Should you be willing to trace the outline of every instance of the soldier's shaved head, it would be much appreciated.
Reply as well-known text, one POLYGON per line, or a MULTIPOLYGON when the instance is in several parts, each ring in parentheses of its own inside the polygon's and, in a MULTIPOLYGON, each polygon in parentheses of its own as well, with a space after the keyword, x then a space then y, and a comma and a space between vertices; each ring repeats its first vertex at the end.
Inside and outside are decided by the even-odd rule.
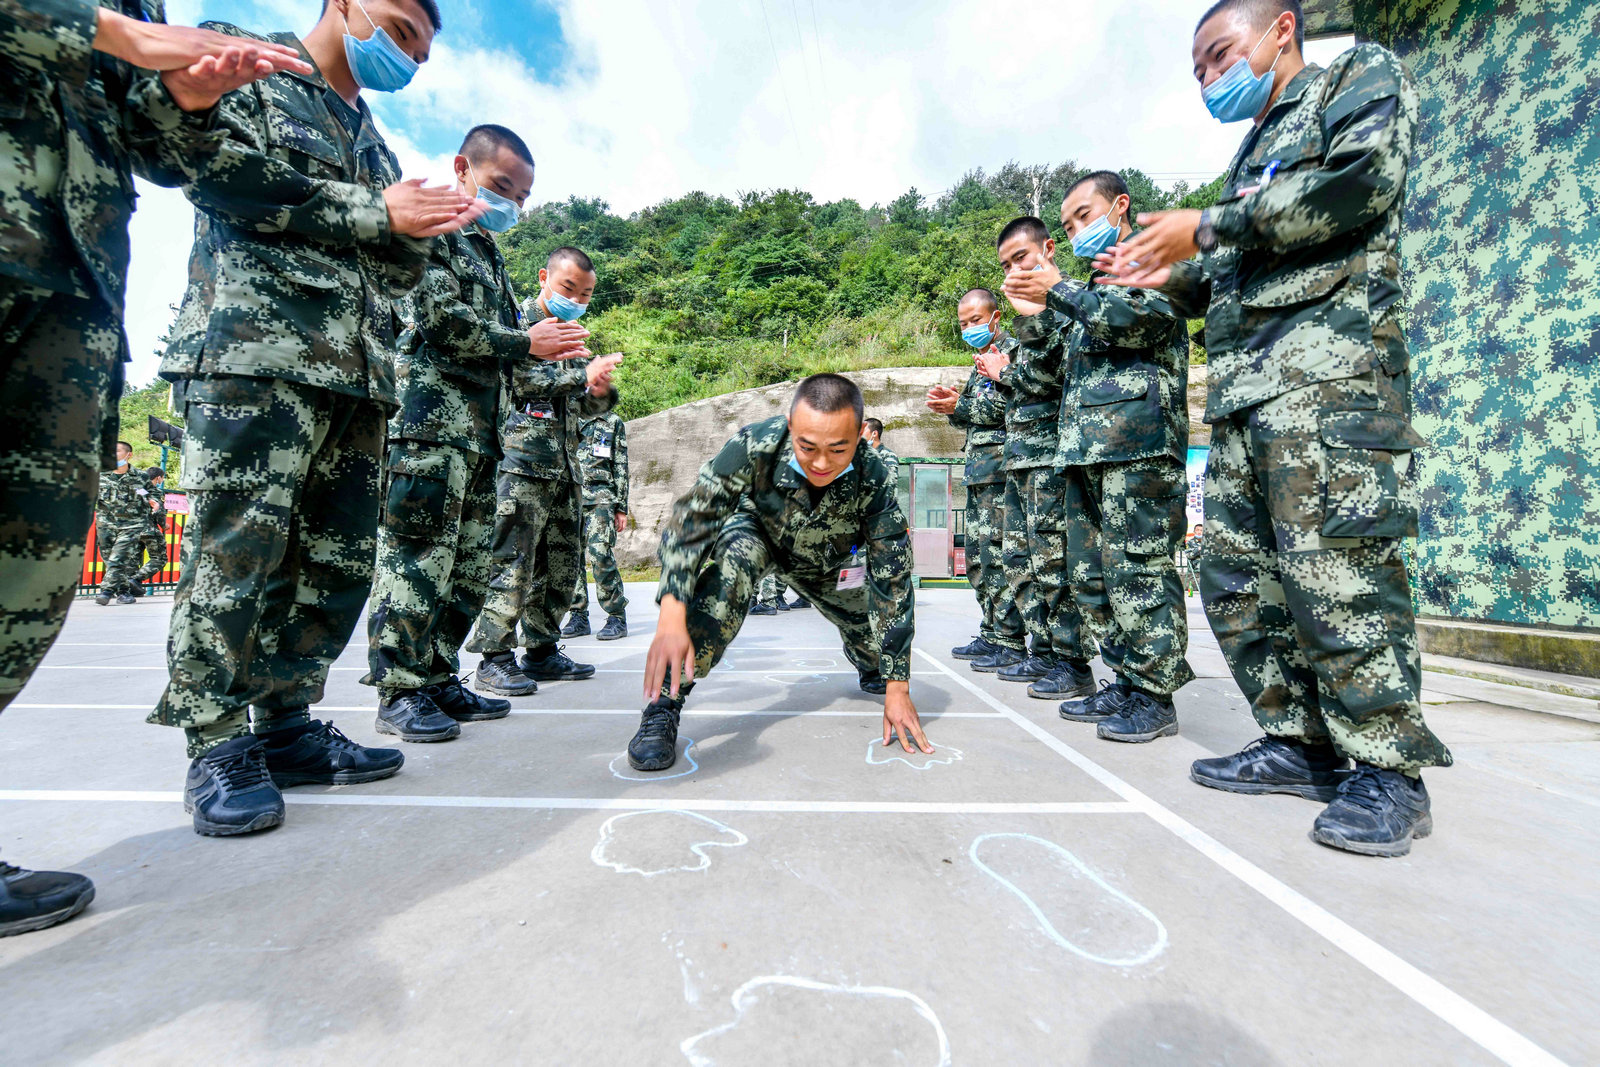
POLYGON ((853 413, 855 424, 860 424, 864 414, 864 400, 858 387, 849 379, 839 374, 823 373, 804 378, 799 384, 791 401, 790 415, 802 402, 820 414, 832 414, 849 408, 853 413))
POLYGON ((482 124, 472 128, 464 139, 458 153, 466 158, 476 167, 493 157, 503 148, 532 168, 535 162, 530 150, 521 137, 506 127, 494 124, 482 124))
POLYGON ((1042 244, 1050 238, 1048 228, 1042 220, 1033 216, 1025 216, 1014 219, 1003 228, 997 238, 997 247, 1003 247, 1014 238, 1021 237, 1032 243, 1042 244))
POLYGON ((1207 22, 1219 15, 1229 15, 1239 19, 1259 34, 1265 32, 1285 12, 1293 14, 1295 22, 1295 47, 1302 51, 1304 46, 1304 21, 1300 0, 1217 0, 1197 22, 1195 32, 1197 36, 1207 22))
POLYGON ((981 311, 984 318, 988 318, 998 307, 998 299, 991 290, 981 287, 977 287, 967 291, 960 299, 958 303, 958 315, 962 308, 970 306, 976 310, 981 311))
POLYGON ((553 251, 547 260, 546 269, 554 274, 563 264, 570 263, 580 272, 595 273, 595 268, 593 262, 589 256, 579 249, 569 246, 563 246, 553 251))

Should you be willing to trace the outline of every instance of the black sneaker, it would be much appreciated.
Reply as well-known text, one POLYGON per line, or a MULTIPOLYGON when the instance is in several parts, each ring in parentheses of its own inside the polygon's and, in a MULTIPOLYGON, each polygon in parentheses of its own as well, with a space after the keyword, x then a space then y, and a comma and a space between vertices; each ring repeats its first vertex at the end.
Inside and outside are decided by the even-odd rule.
POLYGON ((1427 837, 1433 830, 1430 798, 1420 777, 1413 779, 1400 772, 1357 762, 1353 771, 1339 784, 1337 796, 1315 820, 1311 835, 1314 841, 1329 847, 1364 855, 1394 857, 1408 854, 1413 840, 1427 837))
POLYGON ((314 720, 285 743, 274 743, 274 735, 268 734, 262 738, 265 762, 274 782, 280 789, 302 784, 337 785, 371 782, 392 776, 403 766, 404 754, 396 749, 365 747, 351 740, 330 723, 314 720))
POLYGON ((786 613, 791 610, 791 607, 785 598, 779 597, 774 603, 774 608, 779 612, 786 613))
POLYGON ((512 704, 507 700, 482 696, 465 687, 457 676, 422 690, 442 713, 457 722, 494 720, 506 717, 510 714, 512 704))
POLYGON ((591 631, 590 621, 587 615, 575 615, 570 616, 566 625, 561 628, 560 635, 565 638, 581 637, 590 635, 591 631))
POLYGON ((521 657, 519 663, 524 674, 538 681, 571 680, 580 680, 592 677, 596 669, 594 665, 577 663, 564 654, 561 648, 556 648, 540 659, 535 659, 532 652, 526 653, 521 657))
POLYGON ((513 652, 506 651, 485 656, 476 670, 473 683, 477 689, 503 696, 519 697, 532 695, 537 692, 537 682, 526 675, 517 663, 513 652))
POLYGON ((801 609, 807 609, 812 607, 811 601, 797 595, 795 599, 789 603, 789 607, 796 610, 801 609))
POLYGON ((879 670, 859 671, 859 687, 864 692, 875 695, 884 695, 887 691, 886 681, 879 670))
POLYGON ((1044 678, 1058 665, 1057 661, 1033 653, 1029 654, 1011 665, 998 670, 997 675, 1001 680, 1013 682, 1033 682, 1044 678))
POLYGON ((100 606, 108 606, 111 602, 111 597, 107 594, 101 593, 94 596, 94 602, 100 606))
POLYGON ((973 671, 984 673, 995 673, 1021 663, 1025 657, 1021 651, 1003 647, 999 647, 996 651, 991 654, 971 661, 969 665, 973 671))
POLYGON ((184 791, 185 812, 192 813, 195 832, 207 836, 228 836, 252 833, 283 824, 285 811, 282 794, 269 773, 262 743, 251 734, 222 743, 191 762, 184 791))
POLYGON ((626 619, 617 615, 609 615, 605 624, 597 636, 597 641, 610 641, 625 638, 628 634, 626 619))
POLYGON ((124 595, 129 595, 136 598, 145 596, 147 591, 145 588, 142 580, 137 580, 130 583, 128 587, 124 590, 124 595))
POLYGON ((1330 745, 1312 747, 1289 739, 1264 736, 1233 755, 1197 760, 1191 766, 1190 778, 1198 784, 1225 791, 1247 794, 1285 793, 1327 803, 1335 799, 1350 762, 1330 745))
POLYGON ((1095 693, 1095 680, 1087 664, 1077 667, 1063 661, 1057 661, 1055 667, 1044 677, 1029 685, 1028 695, 1040 699, 1058 700, 1062 698, 1089 697, 1095 693))
POLYGON ((777 608, 771 605, 756 603, 750 607, 748 614, 752 616, 763 616, 776 615, 778 610, 777 608))
POLYGON ((994 645, 986 640, 981 635, 965 645, 952 648, 951 653, 953 658, 965 660, 975 660, 990 655, 999 650, 999 646, 994 645))
POLYGON ((1130 688, 1116 712, 1097 725, 1097 737, 1104 740, 1134 743, 1146 743, 1162 737, 1176 735, 1179 731, 1175 707, 1170 698, 1161 699, 1139 690, 1130 688))
POLYGON ((1099 690, 1084 699, 1063 702, 1059 708, 1060 717, 1069 721, 1096 723, 1106 720, 1119 712, 1131 688, 1120 682, 1102 682, 1099 690))
POLYGON ((378 733, 398 736, 402 741, 423 743, 447 741, 458 737, 461 731, 457 721, 443 712, 425 690, 403 690, 386 699, 381 698, 374 726, 378 733))
POLYGON ((628 758, 631 766, 638 771, 660 771, 672 767, 676 761, 676 745, 679 721, 681 713, 680 708, 664 697, 650 703, 643 711, 640 727, 628 745, 628 758))
POLYGON ((115 602, 119 605, 129 605, 137 603, 136 597, 127 592, 123 592, 117 596, 115 602))
POLYGON ((77 873, 46 871, 30 871, 0 861, 0 938, 43 929, 68 920, 83 911, 94 898, 95 890, 91 879, 77 873))

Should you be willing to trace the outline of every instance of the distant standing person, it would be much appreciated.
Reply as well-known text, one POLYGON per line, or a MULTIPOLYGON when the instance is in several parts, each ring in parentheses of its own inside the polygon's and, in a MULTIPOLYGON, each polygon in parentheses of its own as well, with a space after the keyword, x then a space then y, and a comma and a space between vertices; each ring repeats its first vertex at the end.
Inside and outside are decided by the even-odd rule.
MULTIPOLYGON (((626 595, 614 553, 616 537, 626 528, 628 512, 629 469, 625 422, 613 411, 583 420, 581 432, 580 465, 583 482, 583 517, 587 558, 593 572, 601 606, 608 617, 596 639, 604 642, 627 637, 626 595)), ((581 561, 569 620, 561 635, 566 637, 583 636, 590 632, 588 587, 581 561)))
POLYGON ((136 597, 145 595, 144 583, 163 571, 168 563, 165 494, 165 472, 160 466, 152 466, 143 472, 149 511, 148 521, 144 532, 141 537, 141 544, 147 559, 133 577, 131 590, 136 597))
POLYGON ((133 604, 139 594, 134 592, 133 586, 143 550, 143 542, 149 522, 148 492, 142 472, 131 468, 132 445, 119 440, 115 446, 117 466, 100 476, 96 514, 96 543, 104 563, 100 586, 94 602, 104 607, 114 601, 120 605, 133 604))
POLYGON ((881 420, 874 418, 867 418, 863 420, 862 436, 898 478, 899 457, 883 443, 882 436, 884 428, 881 420))

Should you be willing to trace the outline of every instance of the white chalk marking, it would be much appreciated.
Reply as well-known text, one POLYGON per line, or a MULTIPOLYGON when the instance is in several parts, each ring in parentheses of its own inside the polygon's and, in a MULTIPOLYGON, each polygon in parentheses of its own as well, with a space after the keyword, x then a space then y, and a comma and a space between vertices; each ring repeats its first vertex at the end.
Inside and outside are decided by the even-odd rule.
MULTIPOLYGON (((712 675, 751 675, 770 676, 819 675, 855 675, 859 673, 853 668, 846 670, 792 670, 770 669, 726 670, 719 668, 713 670, 712 675)), ((163 665, 45 664, 35 669, 39 670, 152 671, 168 672, 168 667, 163 665)), ((601 668, 596 670, 595 674, 617 674, 638 675, 642 673, 641 669, 601 668)), ((328 668, 332 672, 366 672, 370 669, 365 666, 335 666, 328 668)), ((912 672, 923 677, 931 676, 932 672, 912 672)), ((582 679, 557 679, 556 681, 573 681, 582 679)))
POLYGON ((692 774, 699 769, 699 765, 692 755, 692 750, 696 742, 691 738, 685 737, 682 758, 690 764, 687 768, 673 773, 651 772, 635 772, 627 762, 627 756, 625 752, 612 758, 609 764, 609 769, 615 778, 628 781, 654 781, 674 779, 692 774))
MULTIPOLYGON (((836 710, 794 711, 763 709, 724 709, 689 707, 683 710, 683 716, 805 718, 829 717, 882 719, 882 710, 836 710)), ((639 708, 512 708, 512 716, 640 716, 639 708)), ((6 710, 28 709, 37 710, 65 709, 78 710, 147 710, 153 705, 148 702, 136 704, 35 703, 12 703, 6 710)), ((985 711, 937 711, 923 713, 922 720, 929 721, 943 718, 1004 719, 1001 715, 985 711)), ((341 706, 315 705, 312 712, 361 712, 376 713, 377 706, 341 706)))
POLYGON ((938 1067, 949 1067, 952 1061, 947 1034, 931 1007, 920 997, 906 990, 883 986, 846 986, 786 975, 753 977, 735 990, 730 1000, 737 1016, 731 1021, 686 1039, 680 1045, 680 1049, 694 1067, 714 1067, 715 1060, 696 1051, 696 1046, 702 1042, 719 1036, 737 1027, 750 1006, 757 1001, 754 991, 764 986, 783 986, 825 993, 875 998, 906 1000, 923 1019, 933 1027, 937 1038, 939 1052, 938 1067))
POLYGON ((1148 962, 1164 951, 1168 943, 1168 933, 1165 927, 1150 910, 1107 882, 1070 851, 1055 843, 1030 834, 1014 833, 990 833, 978 836, 969 848, 969 856, 978 867, 1023 902, 1048 936, 1058 944, 1086 960, 1111 966, 1132 967, 1148 962), (980 847, 984 842, 1001 839, 1021 840, 1039 845, 1065 859, 1077 872, 1086 877, 1111 896, 1121 901, 1152 924, 1156 931, 1156 938, 1145 951, 1133 956, 1118 958, 1099 956, 1084 949, 1063 936, 1031 897, 1011 881, 983 862, 979 855, 980 847))
POLYGON ((880 739, 875 739, 867 743, 865 762, 869 765, 885 765, 897 762, 904 764, 917 771, 923 771, 934 765, 950 765, 965 758, 961 749, 947 745, 937 746, 934 756, 929 756, 919 751, 909 754, 905 753, 898 741, 892 741, 886 744, 880 739), (890 753, 887 759, 874 759, 874 746, 880 746, 890 753), (923 761, 920 765, 911 760, 918 759, 923 761))
MULTIPOLYGON (((711 865, 710 857, 703 849, 707 847, 739 847, 748 843, 749 839, 745 834, 706 816, 679 808, 662 808, 620 813, 608 818, 600 829, 599 838, 591 853, 591 859, 595 864, 611 868, 620 873, 635 873, 647 878, 670 872, 692 872, 708 870, 711 865), (676 866, 647 871, 607 857, 607 847, 614 842, 614 828, 618 821, 659 815, 672 815, 692 818, 713 828, 718 832, 732 835, 736 840, 732 841, 713 839, 692 842, 688 848, 700 860, 696 866, 676 866)), ((688 989, 688 976, 685 970, 685 982, 688 989)))
POLYGON ((913 650, 930 664, 1136 808, 1352 958, 1356 962, 1507 1064, 1564 1067, 1563 1061, 1304 896, 997 699, 921 649, 913 650))
MULTIPOLYGON (((584 810, 683 810, 799 814, 1080 815, 1127 814, 1140 811, 1135 805, 1119 802, 940 802, 744 800, 723 799, 571 797, 514 797, 399 795, 348 793, 288 793, 284 796, 290 804, 366 807, 422 807, 481 809, 584 810)), ((126 803, 181 803, 182 792, 123 790, 12 790, 0 790, 0 801, 33 802, 126 803)))

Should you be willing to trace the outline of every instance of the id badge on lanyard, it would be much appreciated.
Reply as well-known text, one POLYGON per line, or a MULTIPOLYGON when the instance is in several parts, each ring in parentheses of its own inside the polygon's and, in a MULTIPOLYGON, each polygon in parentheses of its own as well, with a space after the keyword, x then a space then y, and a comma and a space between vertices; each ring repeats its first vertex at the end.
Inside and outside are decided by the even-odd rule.
POLYGON ((602 433, 597 436, 593 449, 593 455, 597 458, 610 458, 612 454, 611 439, 611 435, 607 433, 602 433))
POLYGON ((860 559, 857 546, 852 546, 850 562, 839 570, 836 590, 847 590, 861 588, 865 583, 866 566, 860 559))

